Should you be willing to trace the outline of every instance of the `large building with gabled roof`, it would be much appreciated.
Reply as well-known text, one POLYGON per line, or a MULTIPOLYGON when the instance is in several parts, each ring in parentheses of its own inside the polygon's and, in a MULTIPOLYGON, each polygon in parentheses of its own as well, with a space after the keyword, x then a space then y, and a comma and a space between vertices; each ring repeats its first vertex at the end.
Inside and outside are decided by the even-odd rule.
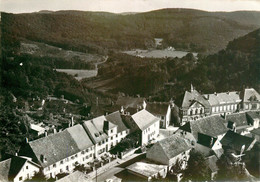
POLYGON ((162 164, 167 165, 170 167, 176 164, 177 160, 182 167, 183 168, 187 167, 186 166, 186 162, 188 161, 189 157, 189 153, 192 148, 191 142, 177 135, 173 135, 169 137, 155 143, 147 152, 146 156, 149 160, 162 164))
POLYGON ((19 152, 19 156, 24 156, 32 159, 32 161, 40 165, 45 176, 50 177, 55 177, 58 173, 69 172, 73 170, 75 166, 75 163, 85 164, 93 160, 94 154, 94 145, 90 138, 82 126, 78 124, 78 125, 73 126, 55 134, 32 141, 29 142, 22 146, 19 152))

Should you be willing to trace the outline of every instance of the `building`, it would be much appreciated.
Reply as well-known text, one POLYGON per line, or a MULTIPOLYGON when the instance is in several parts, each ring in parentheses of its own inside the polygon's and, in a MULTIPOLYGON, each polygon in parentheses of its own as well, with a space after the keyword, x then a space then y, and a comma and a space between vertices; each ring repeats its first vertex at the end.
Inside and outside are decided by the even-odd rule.
POLYGON ((208 100, 203 97, 198 91, 194 89, 192 85, 191 84, 191 88, 190 92, 188 91, 185 92, 184 96, 180 110, 181 124, 182 125, 189 121, 194 120, 210 115, 210 109, 211 111, 210 105, 208 100))
POLYGON ((160 119, 156 117, 144 109, 140 111, 131 116, 126 117, 125 120, 127 123, 130 129, 131 134, 132 133, 136 132, 140 137, 140 144, 143 145, 147 144, 153 140, 156 140, 159 134, 160 124, 160 119))
POLYGON ((249 111, 250 112, 245 112, 235 113, 228 115, 227 115, 224 117, 226 121, 225 122, 227 126, 230 130, 234 131, 242 135, 246 135, 250 133, 250 131, 259 127, 259 123, 260 115, 255 112, 249 111))
POLYGON ((40 166, 42 170, 44 175, 48 178, 53 177, 60 173, 73 171, 76 163, 82 164, 86 164, 93 160, 95 151, 94 149, 94 145, 84 129, 81 125, 75 125, 75 126, 68 128, 65 130, 52 135, 29 142, 22 146, 19 152, 19 156, 24 156, 32 159, 32 161, 36 163, 40 166))
POLYGON ((148 150, 146 155, 147 159, 148 159, 157 163, 158 163, 169 166, 169 168, 170 168, 178 162, 178 165, 183 169, 185 169, 189 158, 189 154, 192 147, 191 143, 187 140, 176 135, 173 135, 169 137, 157 142, 148 150))
POLYGON ((10 158, 0 162, 0 181, 3 182, 8 182, 12 181, 17 182, 26 181, 24 180, 31 179, 33 175, 34 176, 35 173, 39 172, 40 166, 32 161, 28 159, 16 156, 13 156, 10 158))
POLYGON ((242 151, 240 150, 249 151, 253 148, 253 147, 256 142, 256 139, 244 136, 241 135, 232 131, 228 131, 225 135, 220 141, 224 149, 228 149, 230 148, 234 150, 239 153, 242 151), (243 148, 245 149, 242 149, 243 148))
POLYGON ((230 114, 236 112, 240 109, 240 104, 242 100, 240 98, 239 92, 235 91, 231 92, 225 92, 221 93, 207 94, 203 95, 208 101, 210 105, 211 110, 210 111, 211 115, 217 114, 221 114, 225 113, 226 114, 230 114))
POLYGON ((242 92, 241 96, 243 101, 242 106, 243 109, 246 110, 259 110, 260 108, 260 96, 258 92, 253 88, 247 88, 242 92))
POLYGON ((181 125, 185 124, 186 122, 196 120, 203 117, 211 115, 225 115, 234 113, 238 112, 242 110, 260 110, 260 96, 258 92, 253 88, 247 89, 241 92, 237 91, 227 92, 208 94, 202 94, 195 90, 191 84, 191 91, 186 91, 183 98, 182 105, 180 109, 181 125))
POLYGON ((216 115, 214 116, 210 116, 194 121, 189 122, 182 126, 181 126, 177 132, 181 134, 184 137, 189 136, 189 134, 192 134, 196 140, 197 142, 198 138, 198 133, 204 134, 213 137, 215 137, 220 140, 225 135, 228 130, 228 129, 224 123, 225 123, 225 120, 220 116, 216 115))
POLYGON ((95 147, 95 157, 98 157, 104 154, 117 144, 124 138, 126 137, 129 132, 128 128, 124 124, 120 114, 119 111, 118 111, 105 116, 100 116, 84 122, 83 126, 87 132, 92 142, 94 143, 95 147))
POLYGON ((145 109, 147 104, 146 103, 145 98, 139 97, 127 97, 119 96, 115 104, 115 105, 120 107, 121 108, 120 110, 122 114, 131 115, 143 109, 145 109))
POLYGON ((38 125, 32 124, 30 124, 30 126, 32 133, 33 133, 38 136, 39 136, 45 133, 45 128, 42 127, 38 125))
POLYGON ((200 133, 198 133, 198 138, 197 142, 195 146, 195 150, 200 152, 201 153, 205 156, 207 157, 213 154, 220 158, 221 156, 224 152, 221 145, 220 140, 215 137, 210 136, 200 133))
POLYGON ((161 177, 161 178, 165 178, 167 174, 167 166, 165 165, 161 165, 153 164, 145 162, 137 162, 127 167, 126 168, 128 172, 134 175, 135 175, 140 178, 138 181, 144 181, 142 180, 150 181, 153 179, 157 179, 161 177))
POLYGON ((166 128, 170 125, 171 117, 171 104, 169 103, 154 102, 152 103, 148 102, 150 103, 147 103, 146 110, 155 116, 159 118, 160 118, 160 127, 162 128, 166 128))

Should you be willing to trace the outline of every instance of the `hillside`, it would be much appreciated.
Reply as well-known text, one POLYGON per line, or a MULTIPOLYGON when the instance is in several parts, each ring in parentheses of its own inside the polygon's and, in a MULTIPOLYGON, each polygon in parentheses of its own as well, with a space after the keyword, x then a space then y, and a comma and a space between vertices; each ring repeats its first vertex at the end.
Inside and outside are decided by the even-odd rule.
POLYGON ((16 14, 2 14, 2 18, 3 24, 2 29, 5 36, 3 43, 8 44, 12 43, 13 39, 27 39, 33 41, 43 42, 49 44, 66 49, 75 50, 83 52, 107 54, 108 49, 127 50, 134 48, 148 48, 154 46, 154 38, 164 38, 163 46, 172 46, 178 49, 192 50, 197 52, 206 53, 215 53, 225 48, 229 41, 246 34, 260 27, 260 12, 247 12, 243 11, 239 12, 224 13, 220 12, 217 13, 186 9, 163 9, 144 13, 128 14, 117 14, 102 12, 61 11, 44 13, 16 14))
POLYGON ((247 36, 240 37, 229 43, 227 47, 228 50, 239 51, 244 52, 242 53, 255 54, 260 54, 260 29, 258 29, 254 31, 246 35, 247 36))

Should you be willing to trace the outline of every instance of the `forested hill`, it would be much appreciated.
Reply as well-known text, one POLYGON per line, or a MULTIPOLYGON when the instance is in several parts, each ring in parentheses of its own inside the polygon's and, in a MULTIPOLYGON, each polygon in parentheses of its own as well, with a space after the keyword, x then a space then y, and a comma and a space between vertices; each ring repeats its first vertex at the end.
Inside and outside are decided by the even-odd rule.
POLYGON ((147 48, 154 46, 154 38, 164 38, 164 46, 172 46, 178 49, 183 49, 206 53, 215 53, 227 46, 228 42, 240 36, 242 36, 260 27, 260 12, 249 12, 245 11, 233 12, 209 12, 187 9, 162 9, 162 10, 133 14, 117 14, 102 12, 61 11, 47 13, 43 12, 26 14, 2 14, 2 28, 5 39, 4 43, 12 43, 13 38, 44 42, 50 44, 67 49, 74 49, 80 51, 97 52, 102 54, 106 54, 108 49, 116 49, 147 48))
POLYGON ((260 29, 258 29, 254 31, 246 35, 247 36, 240 37, 229 43, 227 47, 228 50, 238 51, 242 51, 240 52, 256 55, 260 55, 260 29))

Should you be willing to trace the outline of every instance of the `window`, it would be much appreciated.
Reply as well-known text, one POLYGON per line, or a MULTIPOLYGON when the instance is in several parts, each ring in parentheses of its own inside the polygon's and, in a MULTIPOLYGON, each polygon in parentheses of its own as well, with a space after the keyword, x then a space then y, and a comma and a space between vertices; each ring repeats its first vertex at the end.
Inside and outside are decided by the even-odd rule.
POLYGON ((66 166, 66 170, 68 171, 69 170, 69 166, 66 166))
POLYGON ((111 140, 113 140, 113 136, 112 135, 111 140))
POLYGON ((88 155, 84 158, 88 159, 90 157, 88 155))
POLYGON ((28 166, 26 166, 26 169, 28 169, 28 166))
POLYGON ((23 180, 22 177, 19 177, 19 181, 22 181, 23 180))
POLYGON ((86 152, 89 152, 89 149, 86 149, 86 152))
POLYGON ((76 159, 77 155, 77 153, 75 156, 76 159))
POLYGON ((81 154, 84 154, 86 152, 82 151, 81 154))
POLYGON ((111 133, 113 133, 113 129, 111 129, 111 133))
POLYGON ((56 164, 53 164, 53 168, 56 168, 56 164))
POLYGON ((74 156, 72 156, 71 158, 73 161, 74 157, 74 156))
POLYGON ((60 164, 63 164, 63 160, 62 161, 61 159, 60 164))
POLYGON ((63 171, 64 170, 60 169, 60 173, 63 173, 63 171))

